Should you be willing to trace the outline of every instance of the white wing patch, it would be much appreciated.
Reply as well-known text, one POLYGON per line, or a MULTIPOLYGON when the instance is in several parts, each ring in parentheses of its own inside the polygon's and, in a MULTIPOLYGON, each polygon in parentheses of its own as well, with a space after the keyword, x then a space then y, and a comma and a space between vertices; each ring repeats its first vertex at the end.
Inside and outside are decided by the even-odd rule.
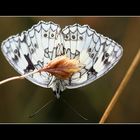
POLYGON ((48 22, 40 21, 40 22, 27 31, 22 32, 19 36, 19 34, 10 37, 1 44, 2 51, 8 61, 15 69, 17 71, 22 75, 31 71, 41 68, 55 58, 59 56, 64 55, 72 59, 79 59, 82 64, 84 65, 82 69, 78 72, 73 74, 69 79, 65 80, 56 79, 56 77, 50 74, 45 72, 37 73, 27 77, 27 79, 36 84, 42 87, 49 88, 56 90, 54 86, 58 86, 62 92, 66 88, 77 88, 88 84, 94 81, 102 76, 115 66, 115 65, 119 60, 123 54, 123 50, 121 46, 114 41, 98 33, 87 25, 82 26, 78 24, 71 25, 67 26, 62 30, 61 30, 60 26, 52 22, 48 22))
POLYGON ((63 81, 66 83, 66 87, 70 89, 79 87, 84 86, 94 81, 102 76, 106 73, 118 62, 122 55, 123 50, 121 46, 112 40, 102 35, 97 33, 97 32, 86 25, 82 26, 78 24, 68 26, 64 28, 62 32, 64 37, 64 44, 68 57, 73 58, 77 57, 79 58, 81 63, 85 65, 81 71, 77 73, 73 74, 73 76, 68 80, 63 81), (68 39, 66 38, 69 37, 68 39))

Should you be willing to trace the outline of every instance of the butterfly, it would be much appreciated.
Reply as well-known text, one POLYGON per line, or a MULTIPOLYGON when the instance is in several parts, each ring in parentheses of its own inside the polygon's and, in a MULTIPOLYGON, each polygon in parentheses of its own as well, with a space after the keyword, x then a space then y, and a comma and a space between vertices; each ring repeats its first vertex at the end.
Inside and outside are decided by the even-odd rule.
POLYGON ((87 25, 81 25, 77 24, 71 25, 66 26, 65 28, 61 30, 60 26, 52 22, 48 22, 40 21, 38 24, 34 25, 28 30, 16 35, 10 36, 9 38, 2 42, 1 49, 5 57, 17 72, 23 75, 32 71, 36 70, 41 69, 48 64, 58 60, 62 55, 70 59, 68 60, 77 60, 84 66, 80 68, 80 70, 75 72, 71 74, 68 78, 64 79, 58 77, 54 74, 48 72, 42 71, 32 74, 26 77, 28 80, 37 85, 46 88, 52 88, 57 98, 59 98, 61 93, 66 89, 72 89, 81 87, 89 84, 107 73, 111 69, 113 68, 120 59, 123 53, 123 48, 117 43, 111 39, 102 35, 98 33, 93 29, 92 29, 87 25))

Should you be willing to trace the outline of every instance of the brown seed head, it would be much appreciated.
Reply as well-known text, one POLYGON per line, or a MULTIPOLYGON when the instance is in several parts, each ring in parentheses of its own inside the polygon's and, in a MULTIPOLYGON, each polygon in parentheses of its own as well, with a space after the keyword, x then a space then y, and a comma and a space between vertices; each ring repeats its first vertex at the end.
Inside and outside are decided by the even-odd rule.
POLYGON ((43 71, 48 72, 57 77, 61 79, 65 79, 69 78, 72 74, 81 70, 81 66, 82 66, 79 62, 78 60, 74 59, 69 59, 68 57, 64 56, 61 56, 57 57, 49 62, 46 66, 45 66, 39 71, 43 71))

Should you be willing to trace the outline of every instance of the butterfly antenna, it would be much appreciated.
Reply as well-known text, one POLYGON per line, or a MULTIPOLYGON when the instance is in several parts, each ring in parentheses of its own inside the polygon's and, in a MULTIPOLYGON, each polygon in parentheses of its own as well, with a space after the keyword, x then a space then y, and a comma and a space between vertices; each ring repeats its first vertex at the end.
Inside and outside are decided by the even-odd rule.
POLYGON ((36 115, 43 109, 49 105, 53 100, 54 102, 54 99, 51 100, 44 105, 39 109, 33 113, 34 114, 27 116, 30 118, 32 118, 36 115))
POLYGON ((74 112, 80 117, 85 120, 89 120, 83 116, 76 110, 63 98, 61 96, 61 98, 66 105, 74 112))

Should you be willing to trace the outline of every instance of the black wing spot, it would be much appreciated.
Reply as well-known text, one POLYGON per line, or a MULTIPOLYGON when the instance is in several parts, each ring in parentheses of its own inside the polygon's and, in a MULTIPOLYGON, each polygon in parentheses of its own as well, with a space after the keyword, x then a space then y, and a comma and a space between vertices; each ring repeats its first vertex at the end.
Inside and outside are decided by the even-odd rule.
POLYGON ((15 54, 14 58, 11 59, 16 62, 18 61, 18 59, 17 54, 16 56, 15 54))
POLYGON ((91 52, 91 48, 88 48, 88 52, 91 52))
POLYGON ((20 53, 18 49, 15 49, 14 52, 15 56, 18 57, 16 56, 17 54, 19 58, 20 57, 20 53))
POLYGON ((68 40, 69 38, 69 36, 67 35, 65 35, 65 39, 68 40))
POLYGON ((28 63, 28 67, 27 65, 26 69, 24 69, 24 71, 25 73, 31 71, 29 70, 34 70, 35 68, 29 57, 29 54, 23 56, 25 57, 25 58, 28 63))
POLYGON ((104 64, 108 65, 109 64, 111 63, 107 60, 109 59, 105 59, 104 64))
POLYGON ((108 59, 109 55, 109 53, 105 52, 102 57, 102 61, 105 59, 106 62, 107 60, 106 59, 108 59))
POLYGON ((93 58, 94 57, 94 53, 90 55, 92 56, 91 57, 93 58))
POLYGON ((83 37, 81 36, 78 38, 81 40, 83 40, 83 37))
POLYGON ((16 48, 14 51, 15 54, 19 52, 18 51, 16 48))
POLYGON ((75 35, 72 35, 72 39, 75 39, 75 35))
POLYGON ((52 32, 51 37, 54 37, 54 34, 52 32))
POLYGON ((105 56, 105 57, 109 57, 109 55, 106 51, 105 56))
POLYGON ((34 47, 37 48, 38 48, 38 46, 35 42, 34 47))
POLYGON ((30 52, 32 55, 35 51, 35 49, 31 48, 30 47, 30 52))
POLYGON ((96 71, 92 66, 89 70, 89 73, 90 71, 93 75, 97 75, 99 73, 97 72, 96 71))
POLYGON ((44 57, 49 58, 50 58, 48 49, 47 47, 44 51, 44 57))
POLYGON ((47 34, 45 32, 44 37, 47 37, 47 34))

